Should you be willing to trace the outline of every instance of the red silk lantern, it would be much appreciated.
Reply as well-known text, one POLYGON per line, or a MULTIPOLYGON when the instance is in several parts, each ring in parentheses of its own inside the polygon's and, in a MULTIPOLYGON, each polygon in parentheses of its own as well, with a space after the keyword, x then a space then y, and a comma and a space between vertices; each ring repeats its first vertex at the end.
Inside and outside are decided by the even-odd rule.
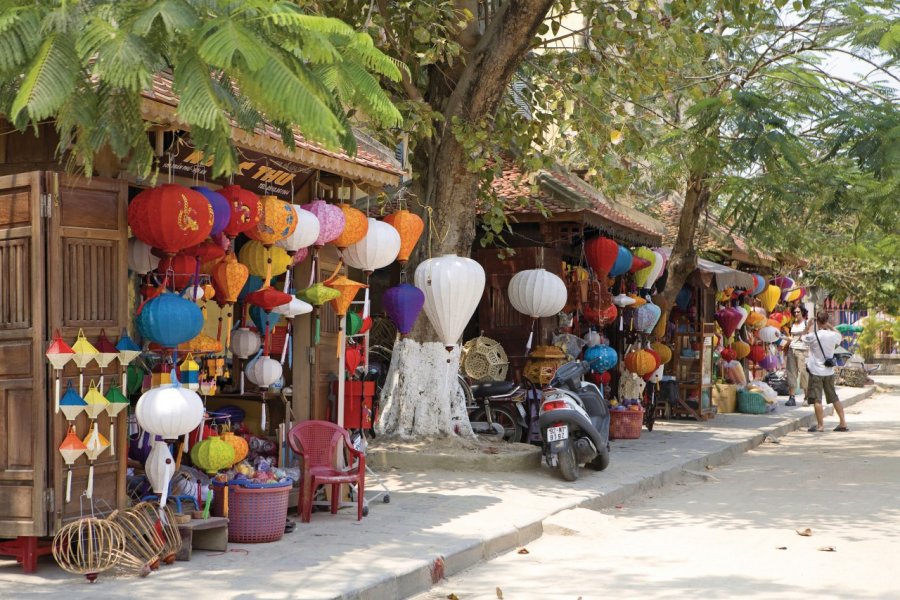
POLYGON ((213 210, 208 200, 201 194, 184 186, 173 184, 165 184, 142 191, 132 200, 128 208, 128 222, 135 236, 143 242, 172 256, 182 250, 199 244, 211 234, 214 218, 213 210))
POLYGON ((725 348, 719 353, 723 361, 729 362, 737 359, 737 354, 735 350, 731 348, 725 348))
POLYGON ((584 247, 585 256, 588 263, 596 274, 604 273, 604 276, 609 273, 615 263, 618 253, 619 245, 614 241, 604 237, 598 237, 587 241, 584 247))
POLYGON ((348 346, 345 350, 345 360, 346 372, 352 376, 362 361, 362 356, 357 346, 348 346))
POLYGON ((586 306, 583 311, 585 319, 597 325, 602 327, 607 325, 615 320, 618 314, 617 308, 614 304, 610 304, 605 309, 597 310, 590 306, 586 306))
POLYGON ((610 383, 611 379, 611 374, 608 370, 604 372, 599 374, 599 380, 601 384, 606 385, 610 383))
POLYGON ((207 239, 202 243, 184 250, 183 254, 192 257, 198 261, 203 265, 216 262, 225 256, 225 251, 222 247, 211 239, 207 239))
POLYGON ((239 234, 256 227, 260 220, 262 212, 262 201, 257 195, 236 185, 228 185, 216 191, 228 200, 231 207, 231 217, 228 224, 223 231, 226 236, 233 239, 239 234))
POLYGON ((180 289, 187 287, 191 282, 197 269, 197 262, 194 258, 183 253, 180 253, 173 256, 168 256, 160 260, 156 270, 162 279, 170 269, 173 273, 172 281, 175 288, 180 289))
POLYGON ((245 298, 245 302, 259 307, 265 311, 268 312, 279 306, 289 303, 294 297, 288 293, 281 292, 270 286, 268 286, 254 292, 248 294, 245 298))
POLYGON ((737 327, 743 319, 743 314, 735 308, 727 307, 719 310, 715 313, 714 318, 721 328, 726 337, 731 337, 734 333, 737 327))
POLYGON ((647 260, 636 255, 633 255, 631 268, 629 270, 630 273, 635 273, 651 265, 650 261, 647 260))
POLYGON ((766 354, 765 348, 760 344, 756 344, 751 346, 748 358, 755 363, 759 363, 765 358, 766 354))

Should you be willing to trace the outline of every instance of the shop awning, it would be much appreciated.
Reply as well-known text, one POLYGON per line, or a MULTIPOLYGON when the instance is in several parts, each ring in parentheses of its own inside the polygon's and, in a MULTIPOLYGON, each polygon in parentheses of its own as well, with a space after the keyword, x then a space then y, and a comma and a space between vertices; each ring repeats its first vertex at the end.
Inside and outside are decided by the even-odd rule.
MULTIPOLYGON (((723 290, 729 288, 737 288, 752 289, 756 286, 754 280, 751 274, 736 270, 730 267, 700 258, 695 273, 704 287, 709 287, 714 279, 717 290, 723 290)), ((658 249, 669 259, 672 249, 667 247, 658 249)))

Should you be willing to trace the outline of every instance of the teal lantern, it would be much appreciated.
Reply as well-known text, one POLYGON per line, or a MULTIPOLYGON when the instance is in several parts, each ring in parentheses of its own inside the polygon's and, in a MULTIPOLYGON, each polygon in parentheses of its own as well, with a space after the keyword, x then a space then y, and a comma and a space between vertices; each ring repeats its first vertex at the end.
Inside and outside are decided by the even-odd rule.
POLYGON ((177 294, 164 292, 141 305, 136 318, 136 325, 143 336, 166 348, 176 348, 179 344, 189 341, 198 335, 202 329, 204 320, 202 312, 197 304, 177 294))

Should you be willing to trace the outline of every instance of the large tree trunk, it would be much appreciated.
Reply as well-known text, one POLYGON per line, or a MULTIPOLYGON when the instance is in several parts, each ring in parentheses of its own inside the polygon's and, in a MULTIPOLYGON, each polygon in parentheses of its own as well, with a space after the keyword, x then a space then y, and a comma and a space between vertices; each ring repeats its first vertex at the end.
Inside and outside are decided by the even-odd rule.
MULTIPOLYGON (((511 0, 502 4, 481 38, 465 58, 465 67, 452 89, 436 86, 428 100, 432 105, 442 109, 444 124, 436 140, 421 150, 419 174, 426 206, 431 209, 426 220, 426 231, 420 244, 420 256, 429 257, 452 253, 467 257, 475 238, 477 218, 475 202, 479 183, 478 175, 468 171, 466 151, 453 134, 453 122, 460 122, 472 127, 485 126, 497 111, 514 73, 531 48, 533 38, 554 2, 550 0, 511 0)), ((458 349, 450 353, 434 342, 436 338, 423 312, 410 338, 396 345, 388 378, 392 383, 382 393, 381 400, 383 407, 376 428, 381 434, 408 437, 472 434, 463 408, 461 422, 455 390, 460 355, 458 349)))
POLYGON ((692 272, 696 269, 698 256, 695 241, 697 226, 709 202, 710 192, 706 174, 692 172, 688 179, 681 215, 680 215, 678 232, 667 267, 668 275, 664 296, 669 307, 674 306, 675 298, 692 272))

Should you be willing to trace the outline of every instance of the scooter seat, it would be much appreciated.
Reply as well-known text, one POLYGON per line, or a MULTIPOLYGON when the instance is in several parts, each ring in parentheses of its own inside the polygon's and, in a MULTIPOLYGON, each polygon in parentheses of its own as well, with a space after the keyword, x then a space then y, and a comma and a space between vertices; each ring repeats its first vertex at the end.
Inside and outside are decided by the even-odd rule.
POLYGON ((514 390, 517 385, 512 382, 505 381, 501 382, 489 382, 470 385, 470 388, 473 396, 479 398, 499 396, 508 394, 514 390))

